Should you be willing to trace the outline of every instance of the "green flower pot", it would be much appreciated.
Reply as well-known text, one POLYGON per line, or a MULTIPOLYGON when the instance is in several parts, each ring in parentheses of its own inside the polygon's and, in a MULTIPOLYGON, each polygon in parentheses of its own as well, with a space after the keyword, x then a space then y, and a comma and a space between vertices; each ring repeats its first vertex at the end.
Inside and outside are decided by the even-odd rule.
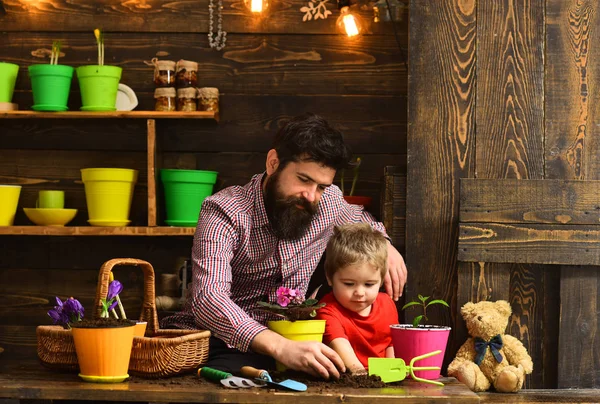
POLYGON ((0 102, 4 102, 8 103, 12 102, 13 93, 15 84, 19 69, 19 66, 15 64, 9 63, 0 62, 0 102))
POLYGON ((31 80, 34 104, 31 108, 37 111, 64 111, 69 110, 67 106, 74 68, 65 65, 38 64, 29 66, 29 75, 31 80))
POLYGON ((165 220, 166 224, 172 226, 195 227, 197 223, 200 210, 202 203, 206 197, 212 194, 214 185, 216 181, 218 172, 213 171, 193 170, 161 169, 160 173, 162 182, 164 187, 166 211, 167 220, 165 220))
POLYGON ((92 65, 88 66, 79 66, 76 70, 81 92, 82 104, 81 110, 86 111, 116 111, 116 99, 118 90, 118 86, 121 76, 122 68, 115 66, 107 66, 92 65))

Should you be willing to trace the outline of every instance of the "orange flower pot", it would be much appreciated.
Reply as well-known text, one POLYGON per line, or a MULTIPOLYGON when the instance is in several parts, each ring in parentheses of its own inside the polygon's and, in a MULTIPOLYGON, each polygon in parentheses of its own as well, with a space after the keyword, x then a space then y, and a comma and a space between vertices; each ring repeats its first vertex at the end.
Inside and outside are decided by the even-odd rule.
POLYGON ((127 374, 132 347, 135 327, 133 323, 129 326, 114 328, 73 328, 72 332, 80 370, 79 376, 84 380, 89 382, 112 383, 122 382, 130 376, 127 374))

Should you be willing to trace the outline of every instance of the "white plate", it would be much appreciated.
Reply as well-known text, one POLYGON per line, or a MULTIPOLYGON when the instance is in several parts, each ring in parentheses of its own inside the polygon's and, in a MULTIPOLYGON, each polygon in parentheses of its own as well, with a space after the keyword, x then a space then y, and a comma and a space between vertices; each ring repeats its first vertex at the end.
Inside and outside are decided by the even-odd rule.
POLYGON ((116 103, 116 109, 119 111, 130 111, 134 109, 138 104, 138 100, 136 95, 134 91, 128 86, 119 82, 116 103))

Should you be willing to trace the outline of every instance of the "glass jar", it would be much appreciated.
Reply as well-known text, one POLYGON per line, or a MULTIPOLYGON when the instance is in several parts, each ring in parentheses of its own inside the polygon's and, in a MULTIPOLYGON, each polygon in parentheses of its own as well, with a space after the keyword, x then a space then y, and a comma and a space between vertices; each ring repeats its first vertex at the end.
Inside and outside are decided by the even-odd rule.
POLYGON ((198 88, 198 110, 203 111, 213 111, 217 116, 219 112, 219 92, 218 88, 208 87, 198 88))
POLYGON ((197 77, 198 63, 192 61, 180 60, 177 62, 176 85, 179 88, 192 87, 196 87, 197 83, 197 77))
POLYGON ((176 111, 176 92, 175 88, 169 87, 162 87, 155 89, 154 98, 156 99, 155 104, 155 111, 176 111))
POLYGON ((151 60, 155 67, 154 74, 154 82, 157 87, 171 87, 175 85, 175 78, 176 62, 168 60, 159 60, 155 58, 151 60))
POLYGON ((187 112, 192 111, 196 111, 197 109, 196 100, 197 96, 197 92, 196 88, 192 87, 186 88, 181 88, 177 90, 177 111, 183 111, 187 112))

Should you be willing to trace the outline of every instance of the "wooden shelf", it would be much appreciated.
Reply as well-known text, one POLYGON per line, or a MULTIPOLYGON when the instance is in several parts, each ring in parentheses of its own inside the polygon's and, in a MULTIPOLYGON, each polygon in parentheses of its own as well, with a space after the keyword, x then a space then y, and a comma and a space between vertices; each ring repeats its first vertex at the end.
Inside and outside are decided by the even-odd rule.
POLYGON ((117 227, 67 226, 63 227, 49 226, 0 226, 0 235, 25 236, 123 236, 193 236, 195 231, 195 227, 117 227))
POLYGON ((145 119, 213 119, 218 121, 218 118, 213 111, 177 112, 145 111, 126 111, 104 112, 91 112, 77 111, 55 112, 19 111, 5 111, 0 113, 0 118, 17 119, 29 119, 33 118, 54 119, 88 119, 125 118, 130 119, 134 118, 145 119))

